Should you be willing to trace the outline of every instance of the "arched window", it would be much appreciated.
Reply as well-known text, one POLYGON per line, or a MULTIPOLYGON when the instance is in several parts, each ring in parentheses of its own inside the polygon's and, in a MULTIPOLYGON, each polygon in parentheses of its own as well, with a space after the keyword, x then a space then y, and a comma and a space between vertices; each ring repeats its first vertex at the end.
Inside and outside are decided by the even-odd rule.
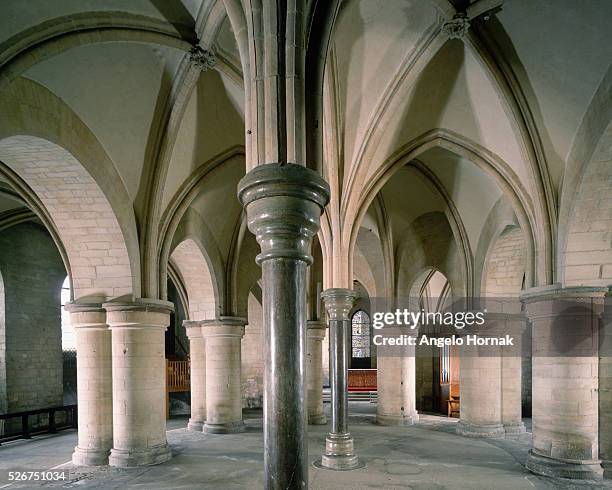
POLYGON ((352 332, 352 349, 351 358, 371 358, 370 347, 370 316, 363 310, 357 310, 353 315, 351 320, 352 332))
POLYGON ((65 304, 69 303, 71 298, 70 282, 68 276, 67 276, 62 285, 61 292, 61 318, 62 340, 62 351, 74 351, 76 348, 76 342, 73 329, 70 320, 70 314, 64 308, 65 304))

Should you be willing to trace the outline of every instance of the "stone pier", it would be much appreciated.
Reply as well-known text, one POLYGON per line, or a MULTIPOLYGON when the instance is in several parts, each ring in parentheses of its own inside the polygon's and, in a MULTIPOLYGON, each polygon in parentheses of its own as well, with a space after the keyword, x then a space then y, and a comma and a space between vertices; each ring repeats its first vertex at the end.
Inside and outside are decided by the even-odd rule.
POLYGON ((246 319, 236 317, 221 317, 214 320, 206 320, 201 322, 201 334, 205 343, 206 395, 206 421, 203 428, 203 432, 216 433, 231 433, 245 431, 242 415, 241 382, 241 341, 244 334, 246 319))
POLYGON ((108 464, 110 451, 113 444, 113 420, 111 350, 111 332, 106 321, 106 312, 100 304, 94 305, 70 303, 64 307, 70 312, 70 320, 75 333, 77 354, 78 440, 72 459, 73 464, 85 466, 99 466, 108 464))
POLYGON ((149 465, 161 463, 171 458, 171 453, 166 440, 165 386, 166 368, 164 334, 169 322, 173 305, 167 301, 144 299, 140 299, 132 302, 120 303, 107 303, 103 305, 107 312, 107 320, 112 333, 113 440, 113 446, 109 460, 110 466, 127 467, 149 465))
POLYGON ((191 412, 188 424, 188 429, 195 431, 202 431, 206 420, 206 361, 205 342, 201 332, 202 321, 184 321, 183 323, 189 342, 190 376, 191 405, 190 406, 191 412))

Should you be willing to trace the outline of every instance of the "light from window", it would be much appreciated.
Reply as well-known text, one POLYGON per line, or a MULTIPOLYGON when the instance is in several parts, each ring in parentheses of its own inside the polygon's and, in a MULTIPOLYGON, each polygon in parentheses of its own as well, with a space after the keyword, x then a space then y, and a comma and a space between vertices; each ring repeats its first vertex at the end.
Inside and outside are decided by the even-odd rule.
POLYGON ((71 296, 69 277, 66 277, 61 290, 61 317, 62 339, 62 350, 65 351, 76 350, 76 342, 73 328, 70 321, 70 315, 64 308, 65 304, 70 302, 71 296))
POLYGON ((352 317, 351 321, 352 331, 352 358, 370 358, 370 317, 364 310, 358 310, 352 317))

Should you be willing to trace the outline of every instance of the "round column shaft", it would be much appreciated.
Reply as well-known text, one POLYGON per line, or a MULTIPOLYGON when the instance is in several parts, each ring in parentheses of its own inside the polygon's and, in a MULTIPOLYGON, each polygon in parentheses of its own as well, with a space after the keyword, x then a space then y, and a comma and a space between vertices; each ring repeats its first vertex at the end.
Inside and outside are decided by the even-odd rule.
POLYGON ((312 261, 310 250, 312 239, 318 230, 320 215, 329 198, 329 186, 317 173, 295 164, 268 164, 255 167, 240 182, 238 188, 239 198, 246 208, 249 228, 255 235, 261 249, 256 262, 262 266, 264 357, 265 361, 264 380, 264 481, 266 489, 302 489, 308 486, 307 426, 305 401, 306 355, 306 293, 307 267, 312 261))
POLYGON ((168 302, 143 299, 128 303, 108 303, 103 306, 107 312, 107 320, 112 332, 113 410, 113 445, 109 461, 110 466, 125 467, 148 465, 161 463, 171 458, 171 453, 166 440, 166 416, 165 412, 166 370, 164 334, 169 322, 173 305, 168 302))
POLYGON ((75 330, 77 354, 77 388, 78 410, 78 442, 72 457, 73 465, 94 466, 107 465, 113 441, 111 345, 111 332, 106 322, 106 311, 99 305, 87 305, 71 303, 64 307, 70 312, 71 324, 75 330))
POLYGON ((191 415, 188 424, 188 429, 195 431, 202 431, 206 418, 206 362, 205 343, 201 329, 202 321, 185 321, 183 322, 189 342, 190 376, 191 406, 191 415))
POLYGON ((470 437, 495 438, 503 436, 505 432, 502 423, 501 393, 502 389, 501 371, 502 367, 501 349, 490 347, 481 348, 484 352, 478 353, 478 347, 472 346, 462 346, 460 364, 460 419, 456 429, 458 434, 470 437))
POLYGON ((506 315, 505 322, 505 330, 510 333, 515 332, 514 341, 516 346, 512 348, 502 348, 502 423, 504 427, 505 435, 510 436, 517 435, 527 432, 522 419, 522 358, 519 354, 523 351, 523 342, 526 325, 526 317, 522 315, 506 315))
POLYGON ((604 477, 607 479, 612 478, 612 289, 606 297, 599 339, 599 421, 599 455, 602 460, 602 465, 604 469, 604 477))
POLYGON ((350 338, 350 321, 348 315, 357 297, 356 293, 352 290, 340 288, 333 288, 323 292, 321 296, 323 300, 328 314, 330 335, 330 376, 332 412, 331 430, 326 439, 325 451, 322 456, 320 465, 328 469, 341 470, 353 469, 360 466, 358 458, 354 451, 354 441, 348 430, 348 353, 350 338))
POLYGON ((318 321, 307 321, 307 337, 308 341, 307 352, 307 390, 308 412, 308 423, 312 425, 323 425, 327 423, 327 419, 323 411, 323 388, 322 342, 325 337, 326 325, 318 321))
POLYGON ((557 285, 528 289, 521 297, 526 305, 527 315, 532 324, 533 400, 533 446, 526 464, 527 469, 541 475, 568 478, 598 480, 603 477, 603 469, 599 458, 598 437, 598 371, 599 361, 597 349, 599 340, 600 316, 603 310, 603 298, 608 288, 596 287, 582 287, 562 288, 557 285))
POLYGON ((378 395, 376 423, 380 425, 393 426, 406 426, 415 424, 419 418, 416 407, 415 372, 416 368, 414 347, 406 347, 407 353, 401 356, 381 356, 377 358, 378 395))
POLYGON ((204 432, 213 433, 231 433, 245 431, 242 415, 241 382, 241 340, 244 334, 245 319, 230 317, 222 317, 216 320, 201 321, 201 333, 205 343, 206 383, 206 421, 203 428, 204 432))
MULTIPOLYGON (((498 438, 505 436, 505 429, 503 423, 503 379, 504 353, 501 346, 484 346, 468 345, 464 336, 465 344, 460 347, 460 419, 456 429, 457 433, 464 436, 478 438, 498 438)), ((506 314, 488 311, 485 318, 486 322, 478 333, 486 337, 497 337, 513 331, 508 329, 506 314)), ((520 369, 518 373, 509 372, 518 376, 519 412, 518 416, 520 421, 520 369)), ((501 311, 500 304, 495 302, 494 306, 501 311)), ((514 404, 510 401, 507 405, 510 407, 514 404)), ((490 303, 487 307, 492 308, 490 303)))

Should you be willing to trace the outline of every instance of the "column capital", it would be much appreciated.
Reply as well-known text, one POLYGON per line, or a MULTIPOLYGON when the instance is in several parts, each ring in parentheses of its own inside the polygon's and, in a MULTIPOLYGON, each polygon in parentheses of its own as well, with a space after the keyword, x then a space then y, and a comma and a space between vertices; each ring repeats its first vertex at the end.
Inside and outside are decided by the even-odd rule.
POLYGON ((238 198, 246 209, 249 229, 254 233, 262 251, 256 258, 258 264, 270 259, 284 258, 298 260, 311 264, 310 246, 313 237, 319 229, 319 219, 323 209, 329 200, 330 191, 327 183, 318 173, 300 165, 288 163, 273 163, 257 166, 241 179, 238 186, 238 198))
POLYGON ((71 325, 75 328, 101 329, 105 330, 109 328, 106 322, 106 311, 100 303, 85 303, 71 302, 64 305, 65 310, 70 313, 71 325))
POLYGON ((326 334, 327 324, 320 320, 307 320, 307 337, 310 339, 319 340, 323 340, 326 334))
POLYGON ((101 304, 102 306, 107 312, 126 311, 150 312, 161 313, 166 313, 168 314, 174 311, 174 306, 172 302, 162 300, 146 298, 133 298, 135 299, 124 301, 112 301, 101 304))
POLYGON ((527 317, 531 320, 566 314, 573 316, 581 316, 593 314, 602 314, 605 298, 609 293, 609 288, 596 286, 581 286, 563 287, 558 283, 555 284, 527 289, 521 294, 520 299, 526 306, 527 317), (588 302, 591 306, 583 310, 582 314, 574 308, 570 308, 567 303, 571 301, 575 302, 576 306, 584 304, 588 302))
POLYGON ((201 334, 204 338, 211 337, 237 337, 241 338, 244 334, 246 322, 246 318, 223 316, 216 319, 206 320, 199 322, 201 325, 201 334))
POLYGON ((201 331, 202 324, 202 320, 184 320, 182 325, 185 329, 187 337, 191 340, 191 339, 195 339, 202 338, 202 329, 201 331))
POLYGON ((106 310, 103 307, 101 303, 85 303, 76 301, 72 301, 64 305, 65 310, 70 313, 93 312, 99 313, 100 312, 105 313, 106 310))
POLYGON ((329 316, 330 320, 348 320, 348 315, 354 304, 358 296, 356 292, 350 289, 344 288, 331 288, 321 292, 321 297, 324 303, 329 316))
POLYGON ((554 284, 530 288, 523 291, 520 296, 521 301, 528 303, 544 301, 560 298, 560 299, 583 298, 602 298, 610 293, 610 287, 606 286, 578 286, 564 287, 559 283, 554 284))
POLYGON ((143 298, 137 298, 131 301, 120 301, 104 303, 103 306, 107 313, 107 322, 111 328, 160 328, 164 329, 168 327, 170 314, 174 309, 173 303, 167 301, 143 298))

